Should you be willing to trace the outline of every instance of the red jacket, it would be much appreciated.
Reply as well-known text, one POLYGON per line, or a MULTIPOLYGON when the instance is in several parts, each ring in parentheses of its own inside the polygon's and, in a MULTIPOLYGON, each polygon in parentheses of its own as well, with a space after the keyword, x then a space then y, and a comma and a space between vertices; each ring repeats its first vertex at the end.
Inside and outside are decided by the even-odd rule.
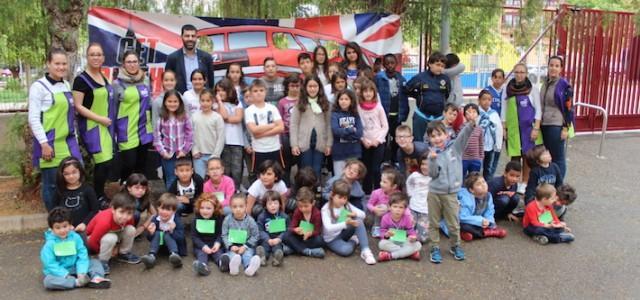
MULTIPOLYGON (((306 220, 314 225, 314 230, 311 237, 320 236, 323 225, 322 224, 322 219, 320 211, 317 207, 313 206, 311 214, 311 220, 306 220)), ((303 220, 305 220, 303 214, 300 210, 296 208, 291 219, 290 226, 289 230, 293 232, 293 229, 299 227, 299 223, 303 220)))
POLYGON ((553 219, 553 223, 559 223, 560 221, 557 216, 553 207, 551 206, 546 206, 541 209, 538 206, 538 201, 533 200, 526 207, 524 216, 523 221, 523 227, 533 226, 542 227, 545 225, 539 221, 539 217, 546 211, 550 211, 553 219))
POLYGON ((89 223, 86 230, 87 238, 87 246, 91 251, 96 253, 100 251, 100 241, 104 235, 110 232, 114 232, 121 231, 125 226, 130 225, 134 226, 134 218, 131 218, 126 224, 122 225, 117 224, 114 220, 113 213, 113 207, 105 210, 100 211, 89 223))

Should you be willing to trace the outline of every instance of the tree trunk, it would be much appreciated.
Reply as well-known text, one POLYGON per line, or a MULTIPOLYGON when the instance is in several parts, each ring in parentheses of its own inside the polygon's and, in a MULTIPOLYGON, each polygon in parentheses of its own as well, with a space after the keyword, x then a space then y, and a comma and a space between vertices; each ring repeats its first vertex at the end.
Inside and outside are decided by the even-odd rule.
POLYGON ((64 49, 67 53, 69 61, 69 72, 67 76, 68 81, 75 73, 76 65, 78 61, 78 48, 79 28, 86 15, 86 6, 84 0, 43 0, 43 5, 49 19, 49 32, 51 40, 51 46, 64 49))
POLYGON ((442 0, 441 13, 441 20, 440 43, 440 49, 441 53, 446 54, 450 53, 450 16, 451 0, 442 0))

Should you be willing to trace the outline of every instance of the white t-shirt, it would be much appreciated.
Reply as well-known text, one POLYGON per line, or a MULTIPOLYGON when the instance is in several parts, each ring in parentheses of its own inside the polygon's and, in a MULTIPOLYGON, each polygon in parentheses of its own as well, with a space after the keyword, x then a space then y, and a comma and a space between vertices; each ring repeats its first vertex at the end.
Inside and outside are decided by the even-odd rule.
MULTIPOLYGON (((254 105, 249 106, 245 111, 245 120, 246 124, 253 123, 256 125, 270 124, 282 119, 276 107, 269 103, 265 103, 263 107, 259 108, 254 105)), ((252 147, 254 151, 263 153, 277 151, 281 148, 279 134, 259 138, 255 138, 252 133, 252 147)))
POLYGON ((190 89, 185 92, 183 96, 184 106, 185 104, 185 109, 190 114, 188 115, 193 115, 194 113, 200 109, 199 98, 198 94, 192 89, 190 89))
POLYGON ((323 86, 324 90, 324 91, 327 98, 330 103, 333 104, 335 101, 335 96, 332 91, 332 87, 330 83, 323 86))
POLYGON ((407 193, 410 197, 409 208, 414 211, 425 214, 429 213, 428 212, 427 197, 429 188, 429 184, 432 178, 421 173, 416 171, 410 174, 406 181, 407 193))
POLYGON ((256 199, 260 199, 268 190, 272 190, 284 195, 287 193, 288 189, 286 185, 282 179, 273 185, 272 189, 268 189, 265 187, 260 179, 256 179, 253 183, 249 188, 248 190, 248 194, 256 198, 256 199))
POLYGON ((178 195, 187 197, 189 199, 193 199, 194 196, 196 191, 195 186, 193 179, 191 179, 190 185, 186 186, 182 186, 179 181, 176 182, 177 186, 178 195))
MULTIPOLYGON (((225 122, 225 144, 227 145, 244 146, 244 140, 243 123, 231 123, 225 122)), ((238 108, 243 108, 241 103, 235 104, 225 102, 224 106, 229 116, 235 116, 236 110, 238 108)))

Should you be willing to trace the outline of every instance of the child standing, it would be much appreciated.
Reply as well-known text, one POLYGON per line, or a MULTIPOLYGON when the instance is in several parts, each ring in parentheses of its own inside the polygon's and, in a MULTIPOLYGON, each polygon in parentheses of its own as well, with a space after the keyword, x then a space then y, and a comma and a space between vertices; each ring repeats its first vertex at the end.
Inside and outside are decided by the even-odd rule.
POLYGON ((297 157, 292 154, 289 131, 290 133, 291 116, 293 111, 298 102, 300 95, 300 88, 302 80, 295 74, 290 74, 284 81, 285 94, 286 96, 279 101, 277 107, 283 121, 284 129, 280 136, 282 147, 283 157, 286 162, 289 162, 285 165, 284 172, 284 177, 285 183, 290 183, 290 172, 293 165, 297 164, 297 157))
POLYGON ((363 188, 366 194, 370 194, 372 190, 379 187, 380 177, 380 169, 384 156, 384 148, 386 136, 389 128, 384 110, 377 97, 377 91, 374 83, 368 80, 364 80, 360 88, 360 92, 358 95, 359 102, 358 111, 364 127, 363 131, 363 135, 361 139, 363 147, 363 161, 366 162, 368 171, 363 184, 363 188))
POLYGON ((501 150, 503 141, 503 131, 502 124, 499 113, 491 107, 492 97, 490 92, 486 90, 482 90, 478 97, 479 114, 480 114, 478 125, 483 130, 483 136, 484 158, 482 163, 484 180, 490 180, 494 174, 497 163, 493 161, 499 159, 499 154, 501 150))
MULTIPOLYGON (((471 172, 479 172, 482 167, 482 162, 484 158, 483 131, 482 127, 476 125, 473 130, 466 146, 462 157, 463 169, 463 179, 471 172)), ((464 115, 466 120, 478 120, 478 105, 471 103, 464 106, 464 115)))
POLYGON ((473 172, 466 178, 464 183, 465 187, 458 192, 458 200, 460 204, 460 213, 459 217, 460 223, 460 234, 462 239, 466 241, 470 241, 475 238, 495 237, 502 238, 506 236, 506 230, 497 226, 494 217, 494 208, 492 196, 488 191, 488 187, 486 182, 482 176, 477 172, 473 172))
POLYGON ((321 83, 317 76, 309 76, 305 79, 301 97, 296 106, 292 111, 291 117, 290 132, 291 151, 293 155, 300 157, 299 167, 311 166, 314 170, 319 178, 324 157, 331 155, 331 147, 333 143, 333 136, 331 130, 331 114, 328 102, 321 87, 321 83))
POLYGON ((185 106, 180 95, 177 91, 166 91, 163 101, 163 107, 160 114, 160 118, 154 132, 154 144, 155 148, 162 157, 162 161, 163 176, 165 180, 165 184, 168 189, 175 179, 174 171, 175 167, 175 161, 179 158, 185 157, 190 152, 193 141, 191 120, 190 122, 185 110, 185 106))
POLYGON ((380 187, 372 192, 367 205, 368 211, 373 214, 374 222, 371 234, 374 238, 380 238, 380 223, 382 216, 388 212, 389 208, 389 195, 397 191, 402 191, 404 187, 404 180, 401 174, 395 169, 391 168, 384 171, 381 176, 380 187))
MULTIPOLYGON (((193 114, 191 118, 193 125, 193 145, 192 154, 195 173, 204 178, 206 174, 206 165, 208 160, 212 157, 220 157, 225 143, 225 137, 224 132, 225 124, 222 117, 217 112, 212 109, 214 105, 214 95, 211 90, 205 89, 200 95, 200 104, 201 110, 193 114)), ((216 90, 219 88, 220 82, 216 86, 216 90)), ((216 106, 223 104, 217 102, 216 106)))
POLYGON ((90 259, 88 253, 87 249, 80 235, 75 232, 71 223, 72 219, 71 214, 67 208, 57 207, 50 211, 47 219, 49 228, 45 233, 45 243, 40 252, 40 258, 43 268, 44 278, 43 282, 46 289, 57 290, 64 290, 87 286, 91 288, 99 288, 104 289, 109 288, 111 284, 110 280, 105 278, 104 269, 98 260, 90 259))
POLYGON ((563 183, 563 179, 561 171, 558 165, 552 161, 551 155, 544 145, 535 145, 527 154, 527 159, 528 163, 531 167, 530 173, 524 199, 526 204, 532 201, 534 197, 535 190, 540 184, 545 183, 552 184, 557 190, 563 183))
POLYGON ((333 145, 331 150, 333 161, 334 176, 341 176, 343 170, 348 159, 360 159, 362 154, 362 149, 358 144, 363 136, 363 126, 357 108, 357 103, 355 95, 352 91, 347 90, 337 92, 336 96, 338 100, 333 105, 333 111, 331 115, 331 125, 333 137, 333 145))
POLYGON ((222 117, 225 123, 224 135, 225 141, 225 145, 221 154, 221 157, 225 167, 225 175, 230 176, 234 181, 234 186, 239 187, 242 181, 244 148, 249 145, 245 143, 245 131, 243 125, 244 111, 243 104, 238 101, 237 93, 229 91, 228 82, 222 83, 223 79, 220 84, 220 90, 226 92, 217 94, 216 99, 218 102, 218 112, 222 117))
POLYGON ((131 252, 136 231, 134 226, 133 213, 135 209, 135 199, 128 194, 120 192, 115 195, 111 202, 111 208, 99 212, 90 222, 87 227, 87 247, 93 253, 98 253, 98 257, 106 275, 110 273, 109 261, 116 246, 119 243, 117 260, 131 264, 136 264, 140 263, 140 258, 131 252))
POLYGON ((202 194, 204 182, 202 178, 198 174, 194 173, 192 162, 187 158, 179 158, 175 164, 175 171, 176 179, 169 187, 168 192, 176 196, 178 200, 177 211, 179 215, 186 215, 193 212, 193 205, 196 199, 202 194))
POLYGON ((235 62, 230 64, 226 72, 225 77, 230 80, 236 92, 238 99, 242 103, 244 102, 243 91, 247 88, 247 84, 244 77, 245 77, 240 63, 235 62))
POLYGON ((160 113, 162 109, 164 100, 164 94, 168 91, 175 90, 176 86, 176 73, 172 70, 164 70, 162 77, 162 90, 163 92, 154 99, 151 104, 152 110, 152 123, 154 132, 157 128, 158 121, 160 117, 160 113))
POLYGON ((329 83, 330 77, 328 71, 329 66, 328 65, 329 57, 326 49, 323 45, 319 45, 314 48, 313 54, 313 66, 312 73, 318 76, 321 81, 323 87, 329 83))
POLYGON ((344 52, 344 61, 342 66, 346 73, 348 79, 347 82, 348 86, 352 86, 353 83, 358 76, 359 71, 364 69, 369 68, 364 60, 360 46, 355 42, 350 42, 345 45, 344 52))
POLYGON ((325 93, 330 103, 335 103, 337 99, 336 94, 341 91, 347 90, 347 76, 343 70, 336 64, 332 64, 330 67, 330 72, 332 68, 331 66, 337 66, 334 68, 338 69, 330 76, 330 84, 325 87, 325 93))
POLYGON ((272 265, 279 266, 282 264, 284 255, 283 242, 283 236, 289 224, 289 219, 288 215, 284 213, 284 209, 281 195, 275 191, 267 191, 264 196, 266 209, 258 216, 258 224, 260 231, 260 238, 261 244, 256 247, 256 254, 260 257, 262 266, 265 266, 270 255, 273 254, 272 265))
POLYGON ((186 246, 183 226, 179 216, 176 212, 178 205, 178 199, 172 194, 164 192, 158 200, 158 214, 153 216, 151 222, 147 227, 148 237, 150 241, 149 253, 141 257, 141 260, 147 269, 155 267, 156 257, 161 246, 165 245, 169 253, 169 261, 174 268, 178 268, 182 266, 181 256, 186 256, 186 246))
MULTIPOLYGON (((491 109, 497 112, 498 116, 501 117, 502 109, 502 95, 504 91, 505 74, 503 69, 497 68, 492 71, 491 76, 491 84, 484 88, 491 94, 492 99, 491 104, 491 109)), ((496 171, 500 156, 500 152, 494 152, 494 156, 492 159, 493 163, 490 167, 490 170, 496 171)), ((503 140, 498 140, 497 143, 502 146, 503 140)), ((503 133, 504 135, 504 128, 503 133)))
POLYGON ((459 211, 457 193, 460 189, 462 181, 462 166, 461 159, 462 153, 475 126, 475 119, 469 119, 467 124, 461 131, 458 137, 453 141, 449 140, 444 124, 438 121, 429 123, 427 130, 432 148, 429 155, 429 174, 432 179, 429 185, 429 192, 427 198, 429 217, 430 259, 435 264, 441 263, 442 259, 439 246, 440 238, 439 232, 441 219, 445 219, 450 236, 450 251, 456 260, 465 260, 464 252, 460 246, 459 225, 458 215, 459 211))
POLYGON ((406 183, 407 193, 410 198, 409 203, 410 212, 413 218, 418 235, 419 241, 423 243, 427 241, 428 237, 428 225, 429 221, 428 216, 428 205, 427 200, 431 178, 429 175, 428 157, 430 153, 426 152, 418 159, 419 170, 415 171, 408 176, 406 183))
POLYGON ((98 213, 100 206, 93 188, 85 183, 85 172, 79 160, 73 157, 68 157, 62 160, 58 169, 56 182, 57 186, 56 195, 54 199, 54 207, 63 207, 70 210, 71 218, 71 224, 76 232, 84 232, 91 219, 98 213))
POLYGON ((571 232, 570 228, 566 226, 566 223, 560 221, 556 215, 553 205, 556 200, 556 190, 552 184, 544 183, 536 188, 535 197, 535 201, 530 202, 526 207, 525 214, 523 220, 524 233, 532 237, 538 243, 543 245, 549 243, 568 243, 573 241, 575 237, 571 232))
POLYGON ((345 162, 345 166, 341 175, 336 175, 327 181, 323 190, 322 191, 322 195, 323 201, 329 201, 332 188, 334 182, 340 179, 344 180, 351 185, 350 191, 349 202, 358 208, 362 210, 364 209, 363 200, 365 194, 359 181, 366 175, 367 169, 361 161, 356 159, 350 159, 345 162))
POLYGON ((322 219, 320 211, 315 205, 315 197, 313 192, 307 187, 303 187, 298 189, 296 197, 297 203, 297 207, 293 214, 288 230, 283 237, 285 244, 291 248, 296 253, 306 256, 318 258, 324 258, 325 254, 323 248, 324 243, 321 235, 322 229, 322 219))
POLYGON ((253 276, 260 267, 260 257, 254 254, 259 238, 259 230, 255 221, 250 215, 246 213, 246 200, 243 195, 237 194, 231 198, 231 204, 232 214, 225 217, 222 227, 222 240, 228 252, 224 255, 229 256, 229 271, 231 275, 237 275, 239 272, 239 267, 241 263, 244 267, 244 273, 248 276, 253 276))
POLYGON ((210 274, 208 263, 210 259, 218 266, 221 272, 228 272, 229 268, 229 256, 223 256, 224 252, 224 247, 222 247, 222 242, 221 235, 224 216, 220 202, 212 194, 206 193, 199 197, 196 203, 196 214, 191 225, 191 237, 193 244, 193 249, 196 259, 193 263, 193 268, 196 273, 201 276, 206 276, 210 274))
POLYGON ((396 159, 395 155, 397 151, 397 145, 394 141, 396 131, 396 127, 406 120, 409 112, 408 98, 405 93, 405 89, 406 79, 396 70, 397 64, 397 59, 395 55, 391 53, 386 53, 383 59, 384 72, 378 72, 375 77, 375 81, 380 97, 381 103, 387 115, 387 119, 389 126, 389 133, 387 139, 388 143, 386 151, 386 159, 392 161, 396 159))
POLYGON ((300 70, 302 72, 301 77, 304 79, 308 78, 312 76, 317 76, 313 71, 313 67, 314 65, 309 54, 305 52, 303 52, 298 55, 297 59, 300 70))
POLYGON ((408 202, 407 195, 399 191, 391 194, 389 203, 390 207, 389 211, 382 217, 380 233, 382 237, 379 243, 380 251, 378 257, 378 261, 382 262, 409 257, 414 260, 420 261, 420 250, 422 246, 418 240, 416 230, 414 229, 412 217, 407 211, 407 206, 408 202))
POLYGON ((235 192, 235 186, 232 179, 224 174, 224 167, 222 161, 218 158, 211 158, 208 162, 208 179, 204 184, 203 192, 214 195, 218 202, 221 204, 222 210, 225 216, 231 214, 230 204, 230 200, 235 192))
POLYGON ((356 246, 359 242, 361 251, 361 258, 369 265, 377 263, 369 247, 367 234, 364 226, 364 222, 365 213, 348 202, 350 191, 350 184, 343 180, 338 180, 333 183, 330 199, 322 208, 321 212, 322 216, 323 231, 322 235, 327 247, 340 256, 350 256, 355 250, 356 246))

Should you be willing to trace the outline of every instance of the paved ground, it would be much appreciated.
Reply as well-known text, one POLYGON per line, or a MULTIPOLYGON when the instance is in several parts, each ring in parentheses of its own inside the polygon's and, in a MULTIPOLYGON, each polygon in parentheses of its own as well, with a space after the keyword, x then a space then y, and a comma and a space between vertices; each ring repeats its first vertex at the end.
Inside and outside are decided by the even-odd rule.
MULTIPOLYGON (((504 224, 510 235, 503 240, 492 239, 463 244, 469 258, 463 262, 455 262, 450 255, 444 255, 444 263, 436 266, 428 262, 399 261, 368 266, 357 257, 341 258, 331 255, 323 260, 289 257, 282 268, 267 267, 260 270, 256 278, 234 277, 214 272, 209 277, 197 278, 190 269, 191 256, 185 259, 186 267, 180 270, 170 270, 167 260, 161 260, 154 271, 144 271, 141 265, 113 265, 112 270, 113 289, 102 291, 84 289, 61 293, 45 292, 42 287, 38 252, 42 242, 41 233, 37 232, 0 236, 0 298, 13 299, 67 298, 72 299, 161 299, 180 297, 186 299, 200 299, 206 296, 216 299, 288 299, 335 298, 352 299, 364 297, 377 299, 404 298, 432 299, 465 298, 476 299, 509 298, 578 299, 614 299, 637 298, 640 293, 640 240, 638 236, 640 205, 637 193, 632 193, 632 188, 638 184, 640 157, 640 134, 609 135, 606 146, 606 160, 595 159, 599 140, 596 136, 577 137, 570 145, 568 182, 575 184, 580 197, 570 210, 566 221, 574 230, 578 240, 569 245, 539 246, 523 235, 519 227, 513 224, 504 224)), ((135 248, 139 254, 147 247, 147 242, 138 242, 135 248)))

